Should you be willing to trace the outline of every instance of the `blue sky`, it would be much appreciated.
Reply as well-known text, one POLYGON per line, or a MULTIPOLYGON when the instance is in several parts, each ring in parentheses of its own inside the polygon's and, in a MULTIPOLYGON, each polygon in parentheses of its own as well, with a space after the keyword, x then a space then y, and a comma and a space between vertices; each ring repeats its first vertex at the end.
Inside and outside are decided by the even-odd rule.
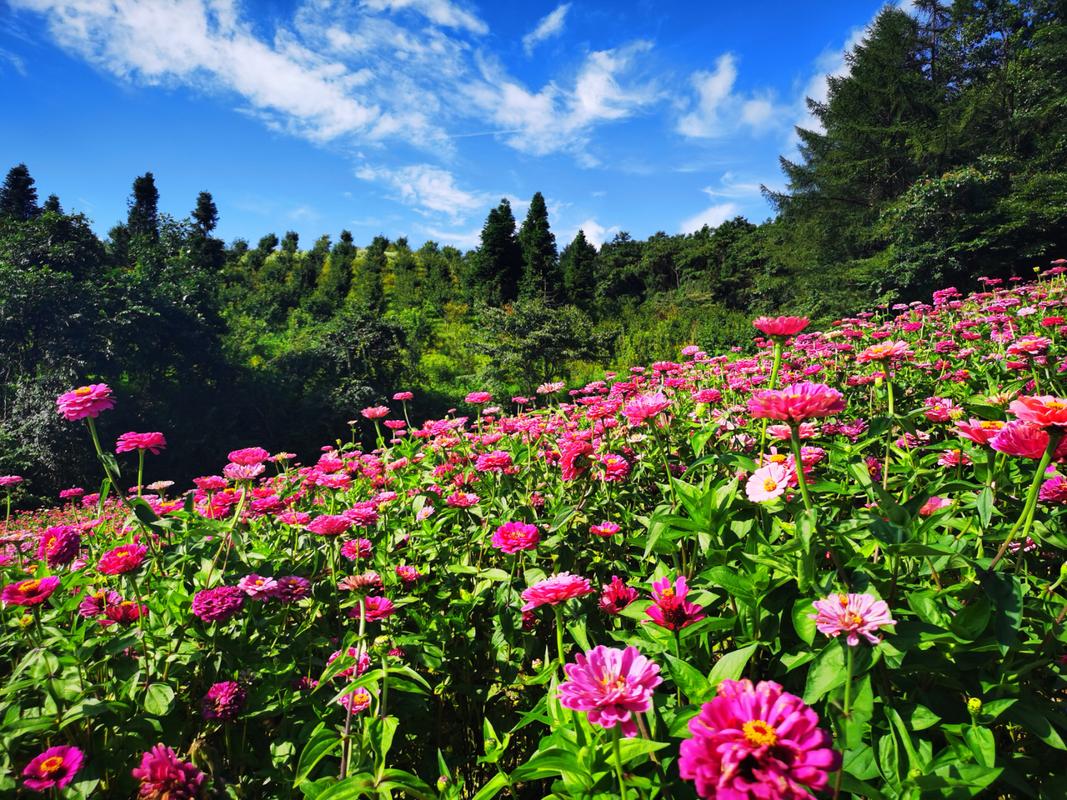
POLYGON ((318 235, 350 229, 361 244, 376 234, 471 247, 489 208, 506 195, 520 218, 532 193, 543 191, 561 247, 581 226, 596 243, 623 229, 637 237, 694 230, 741 213, 757 222, 771 215, 758 185, 782 186, 777 156, 793 152, 795 124, 810 124, 803 97, 825 97, 825 76, 846 70, 843 56, 883 4, 866 0, 839 2, 582 2, 479 3, 474 0, 308 0, 296 3, 211 0, 0 0, 0 101, 10 115, 0 129, 0 168, 26 161, 43 196, 55 191, 67 210, 84 211, 102 233, 123 217, 133 176, 152 170, 161 193, 161 209, 178 217, 188 214, 200 189, 212 191, 221 213, 220 235, 227 240, 295 229, 306 246, 318 235))

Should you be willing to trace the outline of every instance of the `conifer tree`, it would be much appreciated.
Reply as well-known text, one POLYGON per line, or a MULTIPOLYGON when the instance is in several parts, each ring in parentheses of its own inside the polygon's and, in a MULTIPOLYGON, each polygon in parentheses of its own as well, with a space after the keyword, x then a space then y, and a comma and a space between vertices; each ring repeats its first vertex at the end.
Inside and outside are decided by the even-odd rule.
POLYGON ((516 224, 509 201, 504 197, 497 207, 491 210, 481 231, 481 246, 471 259, 471 268, 467 277, 467 290, 472 299, 484 301, 492 305, 500 305, 514 301, 517 297, 523 269, 523 254, 516 235, 516 224))
POLYGON ((558 300, 561 288, 561 279, 558 256, 554 234, 550 230, 546 204, 542 194, 538 191, 532 198, 528 212, 518 236, 523 258, 523 274, 521 288, 521 293, 524 298, 538 298, 550 305, 558 300))
POLYGON ((596 266, 597 250, 586 238, 583 230, 579 229, 573 241, 565 247, 560 256, 560 265, 564 290, 564 301, 587 310, 592 304, 595 296, 596 280, 596 266))
POLYGON ((25 163, 20 163, 9 170, 3 185, 0 189, 0 216, 23 221, 31 219, 39 213, 35 183, 25 163))
POLYGON ((42 206, 42 211, 59 214, 63 214, 63 210, 61 205, 60 200, 56 194, 50 194, 42 206))
POLYGON ((159 214, 158 209, 159 193, 154 181, 154 176, 150 171, 134 179, 131 197, 128 202, 128 212, 127 227, 132 240, 141 237, 153 243, 158 242, 159 236, 159 214))

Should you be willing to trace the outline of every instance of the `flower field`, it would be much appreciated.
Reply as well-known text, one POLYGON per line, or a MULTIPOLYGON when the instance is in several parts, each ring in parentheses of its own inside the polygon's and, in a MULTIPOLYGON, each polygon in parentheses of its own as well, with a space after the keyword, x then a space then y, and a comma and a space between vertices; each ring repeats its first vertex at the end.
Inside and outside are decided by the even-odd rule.
POLYGON ((988 281, 980 294, 938 291, 930 302, 860 314, 815 333, 802 317, 759 318, 754 324, 755 348, 715 357, 688 346, 679 357, 569 391, 550 383, 529 399, 472 393, 457 414, 420 424, 408 419, 406 391, 367 409, 308 466, 255 445, 234 452, 187 488, 164 481, 140 487, 144 465, 169 444, 164 433, 110 432, 106 414, 124 400, 103 383, 77 388, 56 400, 70 427, 70 448, 96 447, 103 483, 69 490, 49 511, 11 512, 18 476, 0 477, 8 502, 0 559, 3 631, 0 635, 0 791, 5 796, 188 798, 539 798, 1062 797, 1067 730, 1067 467, 1067 270, 1058 263, 1032 283, 988 281))

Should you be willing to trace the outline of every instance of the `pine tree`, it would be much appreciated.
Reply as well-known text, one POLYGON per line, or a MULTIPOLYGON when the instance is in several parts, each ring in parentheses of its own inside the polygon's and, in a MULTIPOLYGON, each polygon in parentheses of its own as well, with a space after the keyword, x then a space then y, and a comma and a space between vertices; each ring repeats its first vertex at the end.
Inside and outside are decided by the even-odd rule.
POLYGON ((385 302, 382 279, 387 267, 387 257, 386 253, 390 243, 386 237, 379 235, 374 237, 370 246, 365 249, 358 260, 351 290, 357 304, 375 313, 384 312, 385 302))
POLYGON ((203 191, 198 194, 196 206, 192 214, 195 227, 202 236, 207 237, 216 228, 219 218, 217 207, 210 192, 203 191))
POLYGON ((523 258, 523 274, 521 288, 521 293, 524 298, 538 298, 548 304, 554 303, 559 297, 562 281, 555 238, 550 229, 546 205, 542 193, 538 192, 532 198, 528 212, 518 236, 523 258))
POLYGON ((573 241, 565 247, 560 256, 560 265, 564 290, 564 301, 584 309, 590 308, 595 298, 596 278, 595 274, 597 254, 596 249, 586 238, 583 230, 579 229, 573 241))
POLYGON ((34 181, 25 163, 20 163, 9 170, 3 185, 0 189, 0 216, 24 221, 35 217, 39 212, 37 205, 37 194, 34 181))
POLYGON ((523 254, 516 235, 516 223, 509 202, 506 198, 501 200, 499 206, 491 210, 481 231, 481 246, 471 259, 471 268, 467 274, 466 288, 472 299, 483 301, 493 305, 500 305, 514 301, 517 297, 523 269, 523 254))
POLYGON ((46 200, 42 207, 42 211, 51 213, 62 214, 64 213, 61 205, 60 200, 56 194, 50 194, 46 200))
POLYGON ((158 209, 159 193, 154 181, 154 176, 150 171, 134 179, 131 197, 128 203, 128 215, 127 226, 132 240, 141 237, 153 243, 158 242, 159 236, 159 214, 158 209))

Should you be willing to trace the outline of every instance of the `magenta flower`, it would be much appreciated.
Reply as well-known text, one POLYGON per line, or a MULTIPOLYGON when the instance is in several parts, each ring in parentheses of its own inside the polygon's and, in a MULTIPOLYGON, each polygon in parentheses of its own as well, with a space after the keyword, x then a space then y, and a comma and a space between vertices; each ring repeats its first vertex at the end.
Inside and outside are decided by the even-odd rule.
POLYGON ((365 618, 367 622, 378 621, 387 618, 396 612, 395 606, 392 601, 385 597, 372 595, 364 598, 364 602, 365 618))
POLYGON ((112 409, 114 405, 111 388, 104 384, 90 384, 65 393, 59 396, 56 401, 58 413, 69 421, 77 421, 88 417, 95 418, 103 411, 112 409))
POLYGON ((402 391, 394 394, 392 398, 394 401, 398 401, 403 402, 413 400, 414 396, 413 392, 407 391, 402 391))
POLYGON ((670 401, 661 391, 637 396, 624 406, 622 412, 631 426, 637 426, 658 415, 670 406, 670 401))
MULTIPOLYGON (((0 487, 9 488, 17 485, 23 481, 23 477, 16 475, 0 475, 0 487)), ((61 492, 60 496, 62 499, 63 493, 61 492)))
POLYGON ((619 576, 612 576, 611 582, 602 586, 602 589, 598 604, 602 612, 610 614, 618 614, 635 600, 638 596, 638 592, 635 588, 628 586, 619 576))
POLYGON ((336 651, 329 656, 327 660, 327 666, 331 665, 339 658, 343 656, 352 659, 354 663, 350 666, 337 672, 335 677, 357 677, 363 674, 371 666, 371 660, 369 654, 354 647, 348 647, 346 651, 336 651))
POLYGON ((893 363, 910 357, 912 353, 906 341, 885 341, 870 346, 860 353, 856 358, 857 363, 874 363, 878 362, 893 363))
POLYGON ((785 316, 772 317, 762 316, 755 319, 752 324, 758 330, 768 336, 777 337, 784 337, 793 336, 801 332, 808 326, 810 321, 807 317, 785 316))
POLYGON ((366 419, 374 420, 382 418, 388 415, 391 412, 387 406, 373 406, 362 409, 360 413, 366 419))
POLYGON ((1038 497, 1042 502, 1063 504, 1067 504, 1067 479, 1060 475, 1056 475, 1051 478, 1043 482, 1040 488, 1038 497))
POLYGON ((475 391, 467 394, 465 400, 468 404, 477 405, 482 405, 492 401, 492 396, 489 392, 481 391, 475 391))
POLYGON ((590 532, 598 537, 608 538, 618 533, 621 529, 619 525, 611 521, 605 521, 590 526, 590 532))
POLYGON ((144 562, 147 552, 147 546, 136 544, 129 544, 116 547, 104 553, 97 564, 97 571, 106 575, 115 575, 124 574, 137 569, 144 562))
POLYGON ((882 640, 873 633, 882 627, 895 624, 886 603, 868 594, 838 594, 814 602, 814 607, 817 613, 809 616, 815 620, 817 629, 822 633, 831 637, 835 637, 842 633, 847 633, 847 645, 852 646, 859 645, 859 635, 864 636, 871 645, 876 644, 882 640))
POLYGON ((87 593, 80 602, 78 610, 79 615, 85 618, 92 618, 103 614, 108 607, 122 602, 122 597, 118 592, 110 590, 101 590, 87 593))
POLYGON ((506 554, 514 554, 518 552, 535 548, 541 538, 538 529, 535 525, 520 522, 506 522, 498 527, 492 536, 491 545, 506 554))
POLYGON ((704 618, 703 607, 685 600, 689 590, 685 576, 678 576, 673 583, 667 576, 652 584, 654 604, 648 608, 646 613, 656 624, 669 630, 676 631, 688 626, 704 618))
POLYGON ((587 579, 565 572, 545 579, 526 589, 522 594, 522 599, 526 601, 521 610, 530 611, 542 605, 557 605, 571 599, 588 595, 594 591, 587 579))
POLYGON ((275 579, 276 584, 272 591, 272 597, 284 603, 294 603, 309 596, 311 585, 309 580, 300 576, 286 576, 275 579))
POLYGON ((804 800, 827 785, 829 774, 839 768, 842 756, 830 748, 831 736, 818 726, 819 716, 799 698, 786 692, 776 682, 764 681, 755 686, 748 680, 739 681, 725 680, 719 685, 717 696, 703 705, 698 716, 688 723, 692 736, 680 744, 679 772, 682 778, 694 781, 699 797, 721 800, 804 800))
POLYGON ((130 452, 136 450, 146 450, 157 456, 166 446, 166 440, 163 434, 159 432, 140 433, 134 432, 128 432, 121 435, 116 442, 115 453, 121 453, 130 452))
POLYGON ((588 442, 583 440, 573 440, 561 445, 560 450, 560 464, 563 481, 570 481, 582 476, 590 467, 592 463, 591 458, 595 448, 588 442))
POLYGON ((637 734, 637 727, 632 717, 633 713, 647 712, 651 707, 652 690, 663 681, 658 675, 659 666, 645 657, 633 645, 622 650, 599 645, 585 654, 577 654, 576 663, 564 665, 564 670, 568 680, 559 685, 560 704, 565 708, 588 713, 589 722, 608 730, 619 724, 623 736, 632 737, 637 734))
POLYGON ((342 545, 340 554, 348 560, 367 559, 372 555, 372 544, 370 540, 365 538, 361 538, 345 541, 342 545))
POLYGON ((239 580, 237 585, 245 594, 253 599, 261 601, 265 601, 273 597, 277 586, 277 582, 273 578, 260 576, 253 573, 244 577, 239 580))
POLYGON ((370 706, 372 698, 368 691, 364 688, 360 687, 352 691, 346 693, 337 699, 337 703, 343 707, 350 713, 354 714, 364 711, 370 706))
POLYGON ((318 516, 307 525, 307 530, 313 533, 323 536, 336 536, 345 532, 351 527, 352 523, 350 519, 343 515, 331 515, 327 514, 318 516))
POLYGON ((228 455, 228 460, 233 463, 248 466, 253 466, 261 463, 270 457, 270 453, 266 450, 258 446, 254 447, 244 448, 232 451, 228 455))
POLYGON ((4 586, 0 594, 0 601, 7 605, 30 606, 40 605, 58 588, 60 581, 59 577, 51 576, 39 579, 27 579, 4 586))
POLYGON ((244 706, 247 694, 244 688, 234 681, 226 681, 213 684, 202 700, 201 707, 202 715, 205 719, 227 721, 232 721, 237 718, 244 706))
POLYGON ((236 463, 229 463, 224 466, 223 471, 224 475, 231 480, 236 481, 248 481, 253 480, 263 474, 266 468, 263 463, 246 464, 236 463))
MULTIPOLYGON (((1006 423, 989 441, 989 445, 992 449, 1011 456, 1028 458, 1037 460, 1041 458, 1049 443, 1049 433, 1045 429, 1027 422, 1017 420, 1006 423)), ((1067 454, 1067 437, 1061 441, 1054 456, 1058 457, 1062 454, 1067 454)))
POLYGON ((22 772, 25 787, 34 791, 43 792, 50 789, 61 789, 69 785, 84 763, 84 753, 77 747, 66 745, 60 745, 48 748, 29 762, 22 772))
POLYGON ((140 782, 138 797, 147 800, 190 800, 201 797, 206 779, 205 775, 191 763, 181 761, 173 750, 160 743, 143 754, 140 765, 131 771, 132 776, 140 782))
POLYGON ((38 559, 45 559, 50 568, 68 564, 77 556, 81 543, 81 533, 77 528, 67 525, 60 525, 46 528, 39 541, 37 555, 38 559))
POLYGON ((845 406, 844 398, 839 391, 823 384, 817 384, 805 381, 793 384, 778 390, 763 390, 755 392, 748 402, 749 413, 755 418, 775 419, 795 423, 812 418, 831 416, 842 411, 845 406))
POLYGON ((244 592, 239 587, 222 585, 214 588, 202 590, 195 594, 192 603, 192 613, 205 622, 224 622, 232 618, 242 609, 245 598, 244 592))

